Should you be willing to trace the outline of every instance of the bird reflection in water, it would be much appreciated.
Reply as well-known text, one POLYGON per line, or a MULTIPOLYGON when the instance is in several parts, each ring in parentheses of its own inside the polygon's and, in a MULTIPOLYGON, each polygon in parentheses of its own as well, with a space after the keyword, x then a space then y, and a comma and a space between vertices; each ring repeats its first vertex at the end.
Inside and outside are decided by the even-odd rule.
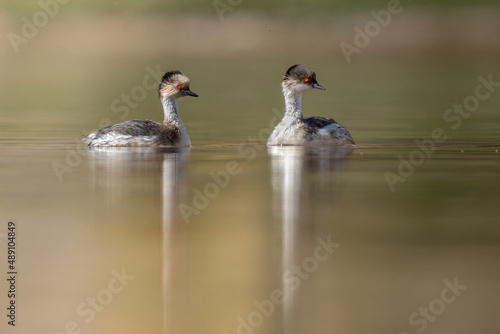
MULTIPOLYGON (((268 152, 271 157, 271 179, 274 195, 274 214, 282 222, 282 261, 281 274, 290 271, 293 266, 301 263, 303 259, 312 254, 315 240, 314 229, 316 223, 314 211, 317 197, 324 191, 330 192, 328 198, 334 198, 339 184, 339 175, 344 168, 348 157, 353 151, 353 147, 314 147, 292 146, 274 146, 268 148, 268 152)), ((299 315, 305 313, 300 311, 304 296, 294 284, 293 280, 282 278, 283 304, 283 333, 289 334, 299 332, 298 328, 302 327, 301 321, 307 323, 307 319, 301 319, 299 315)), ((331 203, 330 210, 335 203, 331 203)))
POLYGON ((105 188, 107 200, 106 206, 109 211, 113 208, 120 210, 127 199, 132 201, 137 195, 138 191, 144 196, 156 199, 161 197, 162 227, 162 252, 161 256, 162 264, 162 304, 163 308, 162 317, 163 333, 168 333, 173 326, 174 319, 169 316, 173 307, 172 289, 173 237, 177 224, 180 220, 177 208, 182 199, 183 191, 187 169, 186 164, 186 159, 190 151, 189 147, 175 148, 143 147, 131 148, 120 147, 112 148, 94 148, 88 151, 93 178, 93 186, 97 189, 105 188), (161 185, 161 196, 158 196, 158 185, 161 185))

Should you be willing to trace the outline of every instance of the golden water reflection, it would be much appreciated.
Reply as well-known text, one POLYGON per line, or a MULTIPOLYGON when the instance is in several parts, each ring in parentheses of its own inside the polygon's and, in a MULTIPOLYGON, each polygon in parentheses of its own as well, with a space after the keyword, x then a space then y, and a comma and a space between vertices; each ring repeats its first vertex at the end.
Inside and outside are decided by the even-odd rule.
POLYGON ((310 256, 318 245, 313 245, 314 237, 309 236, 314 229, 314 221, 307 216, 308 208, 315 207, 314 196, 303 196, 310 192, 303 188, 325 185, 335 188, 335 183, 331 184, 329 180, 332 174, 341 173, 347 162, 347 158, 353 151, 353 147, 319 147, 313 148, 289 146, 276 146, 267 148, 271 159, 271 181, 274 193, 274 203, 275 215, 281 220, 282 228, 282 264, 281 269, 283 273, 282 279, 283 303, 283 334, 293 334, 298 332, 301 312, 305 296, 300 293, 300 280, 309 278, 309 274, 317 270, 320 261, 324 261, 329 256, 328 252, 319 258, 310 256), (312 182, 303 182, 303 178, 312 175, 320 176, 312 182), (305 266, 309 263, 309 268, 305 266))
POLYGON ((95 148, 89 151, 89 161, 93 177, 92 184, 96 187, 106 188, 108 208, 121 205, 120 199, 129 196, 133 197, 138 187, 153 188, 155 184, 161 185, 161 196, 153 198, 161 204, 161 269, 162 323, 163 333, 170 333, 174 319, 170 310, 175 309, 171 291, 173 287, 172 278, 174 267, 172 239, 175 232, 176 224, 179 224, 178 205, 182 200, 181 196, 187 172, 186 159, 190 152, 190 148, 95 148), (149 184, 138 184, 123 182, 127 179, 132 179, 142 173, 148 176, 149 184), (134 190, 128 191, 122 187, 130 184, 134 190))

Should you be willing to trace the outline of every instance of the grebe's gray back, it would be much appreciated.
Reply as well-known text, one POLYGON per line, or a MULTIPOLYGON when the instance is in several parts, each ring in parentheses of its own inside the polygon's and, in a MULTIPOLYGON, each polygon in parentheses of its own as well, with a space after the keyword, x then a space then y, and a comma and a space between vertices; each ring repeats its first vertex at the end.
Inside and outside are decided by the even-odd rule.
POLYGON ((273 131, 267 142, 267 146, 284 145, 337 145, 354 144, 354 141, 348 131, 340 124, 330 118, 322 117, 314 117, 304 118, 302 112, 302 93, 307 90, 316 88, 322 90, 326 89, 317 83, 315 72, 304 65, 294 65, 288 69, 281 84, 284 97, 285 109, 283 118, 273 131))
POLYGON ((190 146, 191 144, 189 137, 180 117, 178 113, 178 106, 177 99, 184 96, 199 96, 190 90, 190 83, 188 78, 179 71, 175 70, 166 73, 161 80, 159 87, 159 98, 162 103, 164 111, 164 120, 162 124, 151 120, 135 120, 127 121, 100 129, 86 136, 84 139, 87 143, 87 147, 144 146, 190 146))

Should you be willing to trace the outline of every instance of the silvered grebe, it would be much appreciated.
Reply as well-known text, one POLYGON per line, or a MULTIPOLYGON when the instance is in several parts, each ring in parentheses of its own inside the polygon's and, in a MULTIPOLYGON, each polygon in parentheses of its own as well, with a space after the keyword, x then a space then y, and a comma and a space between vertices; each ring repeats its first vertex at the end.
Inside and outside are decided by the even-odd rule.
POLYGON ((127 121, 109 126, 96 131, 86 136, 84 139, 87 143, 87 147, 107 147, 140 146, 190 146, 191 144, 189 137, 180 117, 178 113, 178 106, 177 99, 186 96, 199 96, 190 90, 190 83, 188 78, 179 71, 175 70, 166 73, 162 78, 159 87, 159 98, 162 103, 164 111, 164 119, 163 123, 158 123, 151 120, 135 120, 127 121))
POLYGON ((283 117, 279 124, 274 129, 267 142, 267 146, 286 145, 339 145, 354 144, 354 141, 348 131, 341 125, 330 118, 320 117, 314 117, 304 118, 302 112, 302 93, 307 90, 315 88, 323 90, 326 89, 317 83, 315 72, 303 65, 294 65, 288 69, 281 84, 284 97, 285 108, 283 117))

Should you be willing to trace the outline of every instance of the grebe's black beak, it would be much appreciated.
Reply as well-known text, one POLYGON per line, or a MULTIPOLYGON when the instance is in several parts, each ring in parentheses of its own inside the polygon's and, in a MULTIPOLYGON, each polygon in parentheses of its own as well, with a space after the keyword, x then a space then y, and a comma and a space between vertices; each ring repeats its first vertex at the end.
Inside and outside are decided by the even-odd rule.
POLYGON ((324 90, 325 90, 325 88, 317 83, 312 83, 312 87, 317 89, 324 90))
POLYGON ((186 90, 183 90, 183 93, 190 96, 197 97, 199 96, 197 94, 193 92, 188 89, 184 89, 186 90))

